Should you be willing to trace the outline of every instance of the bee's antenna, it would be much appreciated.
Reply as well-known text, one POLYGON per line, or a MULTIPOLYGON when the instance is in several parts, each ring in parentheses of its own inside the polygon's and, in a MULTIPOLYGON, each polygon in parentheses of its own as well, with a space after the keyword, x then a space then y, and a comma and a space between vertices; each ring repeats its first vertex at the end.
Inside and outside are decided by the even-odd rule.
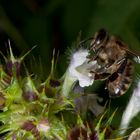
POLYGON ((84 44, 89 41, 93 39, 93 37, 91 37, 89 38, 84 40, 79 43, 79 46, 82 47, 83 47, 84 44))

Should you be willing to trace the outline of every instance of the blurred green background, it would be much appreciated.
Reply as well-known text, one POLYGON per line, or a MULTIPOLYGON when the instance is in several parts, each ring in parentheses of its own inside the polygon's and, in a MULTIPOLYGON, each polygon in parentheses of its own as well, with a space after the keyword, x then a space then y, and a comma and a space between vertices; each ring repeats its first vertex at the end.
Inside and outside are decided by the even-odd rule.
POLYGON ((87 38, 93 35, 98 29, 103 28, 107 29, 110 33, 116 34, 128 43, 132 49, 136 51, 140 51, 140 0, 115 0, 117 1, 109 0, 68 0, 70 1, 62 0, 0 0, 0 49, 2 52, 6 52, 6 44, 8 39, 10 39, 14 53, 18 55, 22 53, 23 54, 32 47, 35 45, 39 46, 31 53, 35 56, 35 61, 31 62, 37 64, 36 68, 42 70, 41 75, 43 77, 48 74, 50 70, 50 66, 52 55, 53 48, 60 52, 60 56, 58 62, 58 76, 62 75, 66 68, 66 57, 64 53, 69 45, 70 46, 73 41, 75 41, 80 31, 82 32, 82 39, 87 38), (40 60, 43 68, 38 67, 40 60))

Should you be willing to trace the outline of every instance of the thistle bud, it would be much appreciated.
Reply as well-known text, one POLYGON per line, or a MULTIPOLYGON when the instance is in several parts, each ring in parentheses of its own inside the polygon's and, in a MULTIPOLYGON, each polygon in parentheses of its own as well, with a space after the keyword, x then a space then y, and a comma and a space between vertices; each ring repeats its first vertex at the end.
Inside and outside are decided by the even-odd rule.
POLYGON ((20 76, 21 66, 21 62, 17 60, 14 62, 13 62, 10 60, 6 62, 5 70, 6 72, 9 76, 13 76, 15 74, 18 79, 20 76))
POLYGON ((36 46, 34 46, 26 53, 21 57, 19 58, 15 58, 15 56, 13 54, 12 49, 10 44, 10 40, 8 43, 9 43, 9 52, 10 54, 9 59, 5 57, 6 64, 5 69, 6 73, 10 76, 16 76, 18 79, 20 76, 21 68, 21 64, 24 59, 36 46))
POLYGON ((23 96, 26 101, 34 101, 38 99, 38 91, 37 91, 35 86, 33 82, 30 77, 26 77, 28 78, 26 79, 24 84, 23 87, 23 96))
POLYGON ((50 79, 50 83, 49 83, 51 87, 55 88, 60 86, 60 82, 58 80, 50 79))
POLYGON ((87 130, 83 128, 75 127, 76 128, 72 128, 72 130, 71 130, 69 135, 68 136, 68 140, 76 140, 81 139, 85 140, 89 138, 88 137, 87 130))
POLYGON ((25 131, 30 131, 37 140, 40 140, 40 134, 35 124, 31 121, 28 121, 24 123, 22 127, 22 129, 27 130, 25 131))
POLYGON ((99 140, 98 136, 96 131, 94 131, 91 133, 88 132, 86 128, 79 127, 75 127, 73 128, 72 128, 68 136, 68 140, 80 140, 78 139, 85 140, 99 140))

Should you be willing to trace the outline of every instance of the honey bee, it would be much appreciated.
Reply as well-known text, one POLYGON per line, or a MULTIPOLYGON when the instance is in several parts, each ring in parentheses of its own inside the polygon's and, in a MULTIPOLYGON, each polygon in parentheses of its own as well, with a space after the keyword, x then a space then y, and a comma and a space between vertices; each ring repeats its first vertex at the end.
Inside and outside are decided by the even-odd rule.
MULTIPOLYGON (((130 86, 132 82, 133 75, 133 71, 134 67, 132 61, 131 62, 131 57, 134 58, 139 61, 139 55, 138 55, 129 49, 127 44, 125 43, 117 37, 113 35, 109 35, 104 29, 102 29, 95 33, 94 37, 89 39, 90 41, 91 39, 90 46, 89 44, 90 48, 89 54, 90 54, 88 58, 92 61, 97 60, 97 62, 100 67, 96 69, 91 70, 91 74, 94 73, 95 77, 94 76, 95 80, 106 80, 106 87, 109 93, 109 96, 112 97, 118 97, 122 95, 127 91, 130 86)), ((88 40, 81 42, 84 43, 88 40)))

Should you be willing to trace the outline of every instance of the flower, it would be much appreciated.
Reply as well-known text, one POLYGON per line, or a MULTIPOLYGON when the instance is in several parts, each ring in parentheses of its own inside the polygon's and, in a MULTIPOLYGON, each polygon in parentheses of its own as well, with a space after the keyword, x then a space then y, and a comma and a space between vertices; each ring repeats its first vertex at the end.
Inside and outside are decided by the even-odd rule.
POLYGON ((140 139, 140 128, 138 128, 132 132, 129 137, 128 140, 136 140, 140 139))
POLYGON ((64 82, 62 88, 62 94, 67 97, 70 91, 76 82, 78 81, 80 86, 82 87, 86 87, 92 85, 94 81, 94 74, 91 74, 91 69, 95 69, 97 66, 97 61, 90 61, 89 63, 89 59, 86 57, 90 54, 88 54, 88 50, 86 49, 79 49, 79 50, 72 54, 70 61, 70 63, 66 72, 64 76, 64 82))
POLYGON ((38 130, 43 132, 47 132, 50 128, 50 127, 49 123, 47 119, 43 119, 45 120, 41 120, 37 126, 38 130))
POLYGON ((123 114, 120 126, 120 129, 123 129, 121 132, 122 135, 125 133, 126 129, 128 126, 130 122, 140 111, 140 81, 139 79, 137 86, 134 90, 132 95, 126 108, 123 114))

